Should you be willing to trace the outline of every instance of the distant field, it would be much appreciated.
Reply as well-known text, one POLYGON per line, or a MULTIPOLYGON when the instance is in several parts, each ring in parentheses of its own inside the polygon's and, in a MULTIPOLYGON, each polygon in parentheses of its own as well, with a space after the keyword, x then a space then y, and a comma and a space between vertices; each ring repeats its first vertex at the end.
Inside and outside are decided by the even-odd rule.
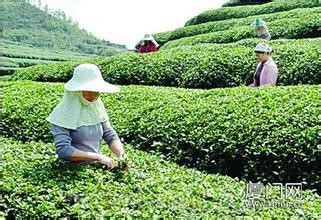
POLYGON ((73 52, 60 50, 53 50, 33 47, 32 45, 18 43, 13 41, 1 40, 0 43, 1 50, 0 59, 0 75, 5 75, 12 74, 16 70, 30 66, 41 64, 51 63, 53 62, 64 61, 76 59, 86 59, 96 57, 95 55, 85 54, 81 54, 73 52))

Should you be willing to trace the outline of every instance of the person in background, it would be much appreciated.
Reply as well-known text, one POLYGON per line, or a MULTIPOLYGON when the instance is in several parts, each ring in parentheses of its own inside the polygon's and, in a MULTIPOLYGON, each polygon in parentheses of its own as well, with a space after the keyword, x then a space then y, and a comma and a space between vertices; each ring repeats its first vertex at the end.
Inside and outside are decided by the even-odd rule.
POLYGON ((151 34, 145 34, 144 37, 144 42, 140 45, 139 49, 139 53, 146 53, 155 52, 159 49, 159 45, 156 41, 151 34))
POLYGON ((101 140, 104 139, 111 149, 118 157, 122 161, 125 157, 123 146, 117 134, 111 125, 106 110, 102 101, 99 97, 101 93, 112 93, 119 92, 121 89, 103 80, 100 70, 95 64, 81 64, 75 68, 72 78, 64 85, 65 92, 62 101, 56 106, 47 119, 52 125, 51 130, 54 140, 58 157, 68 163, 77 166, 87 164, 91 164, 97 161, 105 165, 112 170, 114 166, 114 161, 110 158, 100 153, 100 148, 101 140))
POLYGON ((248 86, 251 87, 257 87, 270 85, 272 86, 276 85, 277 81, 278 73, 278 69, 276 64, 271 57, 272 48, 268 45, 265 43, 260 43, 256 46, 255 51, 255 53, 257 58, 260 62, 257 67, 256 71, 253 78, 253 83, 248 86))
POLYGON ((257 37, 261 39, 269 41, 271 38, 271 36, 269 32, 268 28, 266 24, 266 22, 259 18, 258 18, 253 21, 252 25, 254 28, 256 32, 257 37))

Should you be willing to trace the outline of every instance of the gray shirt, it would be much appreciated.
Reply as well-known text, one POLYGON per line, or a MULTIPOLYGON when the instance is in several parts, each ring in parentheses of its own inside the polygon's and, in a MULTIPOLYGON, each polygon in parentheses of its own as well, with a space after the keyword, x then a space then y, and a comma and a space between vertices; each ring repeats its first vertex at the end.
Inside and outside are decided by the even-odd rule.
MULTIPOLYGON (((113 143, 112 142, 119 139, 118 135, 112 127, 108 122, 104 122, 94 125, 86 126, 82 126, 76 129, 77 130, 68 129, 52 124, 51 132, 53 135, 56 148, 56 152, 59 158, 63 159, 66 162, 70 162, 70 157, 76 148, 77 149, 82 151, 89 152, 99 153, 100 151, 101 140, 104 139, 109 146, 113 143)), ((79 165, 82 163, 77 163, 75 164, 79 165)))

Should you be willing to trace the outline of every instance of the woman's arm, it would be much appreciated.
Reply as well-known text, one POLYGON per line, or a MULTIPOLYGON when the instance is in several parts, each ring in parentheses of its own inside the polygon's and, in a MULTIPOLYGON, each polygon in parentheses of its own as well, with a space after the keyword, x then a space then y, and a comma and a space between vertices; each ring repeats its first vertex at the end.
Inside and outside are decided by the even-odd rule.
POLYGON ((85 161, 90 161, 99 160, 100 156, 99 154, 91 152, 87 152, 76 149, 75 149, 71 155, 69 156, 69 160, 74 162, 85 161))
POLYGON ((118 156, 116 157, 122 158, 124 154, 124 149, 122 144, 120 140, 119 139, 114 141, 113 141, 111 145, 110 146, 111 150, 118 156))
POLYGON ((114 153, 118 156, 116 157, 122 158, 124 154, 124 149, 122 144, 116 132, 112 127, 110 123, 106 121, 102 123, 103 129, 103 138, 113 152, 114 153))
POLYGON ((98 161, 103 164, 107 166, 109 169, 113 169, 114 167, 114 163, 112 159, 104 155, 96 153, 91 152, 87 152, 76 149, 75 150, 72 154, 71 153, 70 160, 75 162, 82 161, 98 161))
POLYGON ((52 125, 51 131, 53 135, 55 144, 56 146, 56 152, 59 158, 75 162, 84 161, 93 161, 97 160, 106 165, 111 169, 113 168, 113 160, 103 155, 97 153, 89 152, 82 151, 77 149, 71 145, 71 139, 70 132, 69 130, 62 127, 56 125, 52 125))

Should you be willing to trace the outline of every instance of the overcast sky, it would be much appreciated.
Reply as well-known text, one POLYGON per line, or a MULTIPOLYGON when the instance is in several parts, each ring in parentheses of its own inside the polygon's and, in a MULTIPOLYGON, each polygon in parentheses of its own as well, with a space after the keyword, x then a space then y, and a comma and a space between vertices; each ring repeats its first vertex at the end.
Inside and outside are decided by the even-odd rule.
POLYGON ((41 0, 43 7, 46 3, 50 10, 62 9, 68 17, 70 16, 79 23, 80 27, 85 29, 100 38, 108 40, 114 43, 125 44, 129 49, 133 48, 137 41, 141 39, 145 33, 156 33, 171 30, 183 26, 188 19, 204 11, 221 7, 226 0, 41 0))

